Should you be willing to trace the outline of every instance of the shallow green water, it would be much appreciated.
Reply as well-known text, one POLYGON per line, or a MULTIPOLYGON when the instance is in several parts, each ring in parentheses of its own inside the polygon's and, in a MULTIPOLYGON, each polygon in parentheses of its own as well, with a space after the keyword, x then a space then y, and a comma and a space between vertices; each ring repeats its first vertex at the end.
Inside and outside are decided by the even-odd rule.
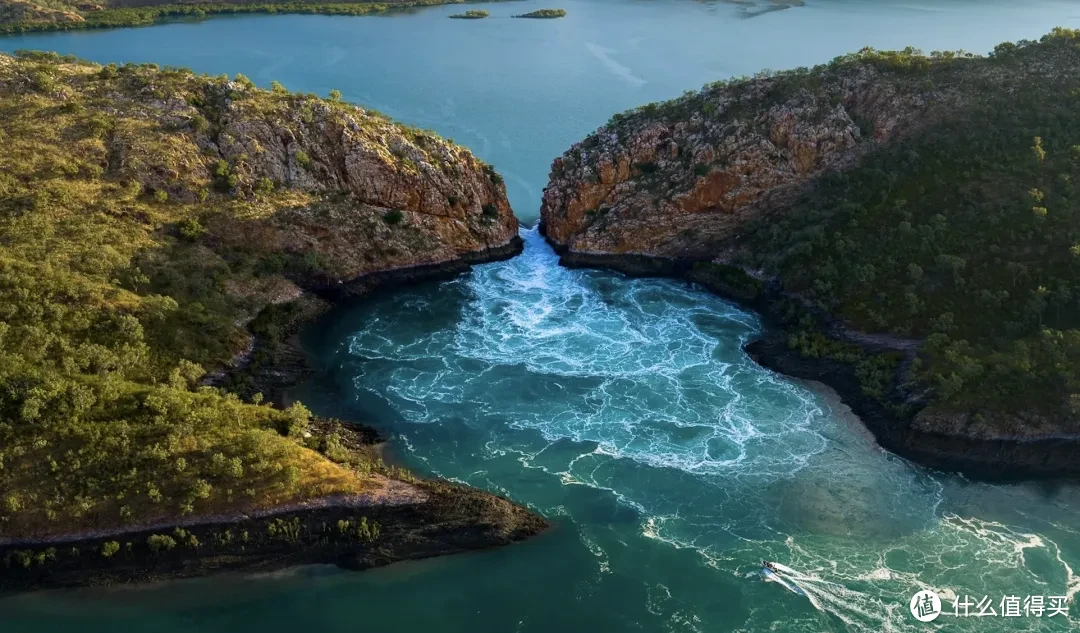
MULTIPOLYGON (((26 595, 0 601, 0 631, 363 631, 918 631, 1067 630, 1065 618, 941 618, 932 625, 917 623, 907 611, 908 598, 920 588, 935 588, 951 607, 952 596, 990 597, 997 612, 1005 595, 1072 595, 1080 591, 1080 490, 1066 485, 997 486, 923 470, 878 449, 859 422, 822 389, 778 376, 752 364, 739 349, 759 328, 756 317, 694 287, 666 280, 630 280, 610 273, 563 269, 535 232, 526 230, 527 252, 514 260, 482 266, 455 281, 414 287, 343 310, 311 332, 311 342, 328 373, 298 394, 319 412, 365 418, 394 436, 390 451, 412 467, 505 494, 554 518, 557 528, 533 541, 491 552, 411 563, 357 575, 321 568, 254 577, 222 577, 129 590, 94 590, 26 595), (783 562, 800 596, 759 575, 761 558, 783 562)), ((614 112, 731 74, 814 63, 864 45, 985 50, 1000 40, 1036 36, 1056 24, 1078 25, 1080 8, 1067 3, 809 1, 807 6, 753 17, 729 3, 560 1, 571 15, 560 21, 448 21, 446 7, 390 18, 252 17, 112 32, 59 34, 0 40, 4 48, 52 48, 100 60, 150 60, 213 72, 242 72, 265 84, 277 78, 293 89, 325 92, 337 86, 346 96, 468 144, 507 174, 515 207, 525 219, 535 215, 550 158, 614 112)), ((530 2, 488 7, 495 17, 541 6, 530 2)))

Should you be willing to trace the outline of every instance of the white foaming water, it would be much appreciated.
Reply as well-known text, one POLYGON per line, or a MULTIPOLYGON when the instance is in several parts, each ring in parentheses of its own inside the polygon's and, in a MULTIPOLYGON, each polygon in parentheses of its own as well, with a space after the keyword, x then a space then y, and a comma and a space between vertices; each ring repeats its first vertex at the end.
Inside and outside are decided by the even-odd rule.
MULTIPOLYGON (((698 562, 723 577, 739 578, 749 602, 780 600, 787 616, 783 630, 916 631, 925 627, 910 617, 906 602, 918 589, 935 588, 947 603, 961 595, 1036 593, 1073 596, 1080 588, 1073 570, 1078 552, 1061 548, 1050 536, 1076 538, 1049 519, 1032 529, 1011 527, 999 518, 1018 519, 1017 509, 1005 507, 1013 498, 1033 504, 1022 488, 979 487, 921 470, 880 450, 836 400, 756 366, 740 349, 759 329, 757 318, 692 285, 660 279, 631 279, 605 272, 561 268, 555 254, 534 230, 524 231, 525 253, 509 261, 480 266, 468 275, 430 290, 391 296, 367 307, 363 329, 349 337, 349 354, 363 360, 354 380, 360 394, 385 399, 406 424, 397 428, 414 460, 436 473, 507 494, 574 523, 601 579, 611 573, 638 575, 648 588, 650 614, 668 607, 669 630, 696 630, 707 618, 643 568, 634 568, 622 552, 655 547, 698 552, 698 562), (590 516, 600 511, 573 497, 580 486, 607 496, 637 516, 629 530, 590 516), (784 561, 781 578, 806 594, 779 596, 755 571, 762 558, 784 561), (537 492, 521 485, 533 470, 557 488, 537 492), (989 507, 994 516, 976 516, 989 507)), ((950 619, 960 630, 1017 630, 1012 620, 950 619)), ((774 627, 776 612, 751 607, 743 622, 747 631, 774 627)), ((1054 631, 1059 621, 1031 620, 1026 629, 1054 631)), ((1078 511, 1064 502, 1060 522, 1072 526, 1078 511)))
MULTIPOLYGON (((435 402, 481 415, 508 416, 511 427, 537 429, 550 441, 596 442, 607 455, 700 473, 728 472, 737 467, 739 474, 790 473, 791 467, 824 447, 825 441, 810 423, 821 412, 810 394, 754 366, 746 357, 727 361, 758 328, 755 318, 695 288, 652 279, 611 281, 610 276, 559 267, 556 256, 534 230, 522 233, 528 244, 524 255, 504 263, 479 267, 468 277, 452 283, 464 285, 468 300, 454 329, 394 335, 399 321, 380 316, 350 341, 350 351, 361 358, 395 360, 388 387, 404 417, 413 422, 437 422, 450 411, 432 406, 435 402), (743 394, 750 388, 772 390, 775 402, 747 399, 743 394), (501 402, 491 401, 492 390, 499 390, 501 402), (742 465, 748 458, 761 465, 755 468, 742 465), (747 450, 767 442, 770 450, 747 450), (708 332, 698 324, 708 322, 708 332)), ((422 312, 431 308, 413 299, 403 305, 406 311, 422 312)))

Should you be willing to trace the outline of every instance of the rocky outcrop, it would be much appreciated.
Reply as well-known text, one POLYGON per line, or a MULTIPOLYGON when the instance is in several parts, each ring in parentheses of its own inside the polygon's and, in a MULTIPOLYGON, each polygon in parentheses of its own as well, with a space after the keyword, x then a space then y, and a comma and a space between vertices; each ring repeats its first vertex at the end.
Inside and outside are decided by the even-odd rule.
POLYGON ((212 77, 150 64, 105 67, 50 53, 0 54, 1 139, 0 206, 14 220, 0 227, 3 353, 21 364, 0 376, 4 393, 0 429, 0 562, 0 590, 187 576, 223 569, 270 569, 290 564, 326 562, 355 568, 505 544, 536 534, 547 522, 504 498, 443 482, 421 480, 383 463, 367 429, 338 425, 325 428, 303 407, 267 408, 267 400, 306 370, 304 354, 288 342, 291 331, 338 300, 380 287, 459 273, 474 263, 514 255, 522 246, 500 175, 466 149, 362 108, 330 98, 259 89, 243 77, 212 77), (21 406, 37 392, 23 377, 47 375, 52 384, 84 385, 81 410, 21 406), (47 332, 65 351, 94 349, 105 365, 50 360, 28 332, 47 332), (93 431, 122 419, 127 434, 122 446, 93 431), (156 443, 167 427, 185 441, 156 443), (55 451, 83 455, 73 461, 55 451))
POLYGON ((924 57, 909 49, 899 53, 880 53, 868 49, 813 69, 761 74, 753 78, 716 83, 669 102, 650 104, 613 117, 609 122, 554 160, 541 207, 541 224, 550 243, 566 252, 586 254, 638 254, 669 258, 713 259, 735 245, 748 220, 788 209, 792 200, 828 171, 849 169, 867 154, 955 114, 987 92, 1006 95, 1036 81, 1053 82, 1062 75, 1059 58, 1071 55, 1051 50, 997 64, 966 53, 924 57))
POLYGON ((435 134, 402 126, 360 107, 306 96, 260 91, 244 79, 229 82, 186 75, 177 86, 177 77, 162 73, 139 76, 139 92, 109 95, 122 122, 108 140, 108 167, 117 177, 134 179, 145 192, 188 204, 206 199, 211 191, 225 190, 242 200, 273 200, 275 193, 291 192, 295 197, 280 197, 272 207, 207 217, 215 250, 243 249, 267 252, 303 254, 315 260, 325 283, 347 282, 372 272, 444 263, 461 258, 483 258, 486 253, 504 251, 518 241, 518 225, 507 200, 502 178, 465 148, 445 142, 435 134), (189 131, 183 142, 164 143, 147 133, 146 127, 154 122, 189 131))
POLYGON ((52 5, 24 0, 0 0, 0 27, 6 24, 53 24, 60 28, 65 28, 85 22, 84 18, 73 7, 62 4, 52 5))
MULTIPOLYGON (((940 468, 957 468, 978 475, 1042 475, 1078 472, 1069 456, 1079 440, 1071 416, 1054 413, 1067 394, 1053 394, 1050 412, 985 410, 977 396, 945 403, 935 399, 923 356, 920 376, 912 368, 927 330, 912 333, 910 324, 890 329, 863 331, 824 309, 826 303, 803 274, 797 289, 784 271, 794 250, 761 251, 784 241, 765 236, 795 214, 817 212, 797 226, 822 238, 813 253, 843 267, 843 239, 835 225, 812 227, 814 218, 825 218, 827 206, 845 203, 837 188, 817 207, 807 202, 836 175, 856 172, 869 160, 901 145, 908 152, 895 160, 918 164, 920 143, 954 120, 989 120, 982 112, 989 94, 1007 102, 1011 95, 1046 91, 1048 111, 1068 93, 1067 79, 1077 70, 1076 32, 1056 31, 1039 42, 1001 45, 989 59, 966 54, 862 51, 823 66, 718 83, 670 102, 645 106, 618 116, 555 159, 541 209, 541 229, 567 266, 602 266, 634 275, 670 275, 693 280, 765 314, 774 331, 750 350, 761 363, 785 373, 820 380, 837 388, 887 448, 940 468), (844 348, 836 355, 864 359, 883 355, 900 364, 891 379, 896 388, 872 398, 865 395, 856 361, 837 361, 818 348, 804 358, 787 335, 806 326, 807 318, 816 323, 824 345, 844 348), (830 237, 840 243, 833 252, 827 251, 830 237)), ((1037 131, 1019 124, 1016 130, 991 130, 996 135, 1019 139, 1020 152, 981 155, 984 167, 1002 160, 1005 178, 1017 178, 1004 162, 1026 151, 1037 131)), ((976 190, 991 176, 964 168, 956 187, 976 190)), ((926 182, 908 181, 903 196, 919 197, 926 182)), ((828 299, 836 306, 847 300, 832 279, 828 299)), ((951 209, 938 207, 927 213, 945 220, 951 209)), ((972 340, 990 341, 993 335, 967 331, 972 340)), ((879 161, 872 168, 884 181, 890 177, 879 161)), ((864 213, 871 204, 862 199, 851 204, 864 213)), ((1026 192, 1030 184, 998 183, 1026 192)), ((1034 153, 1040 155, 1042 141, 1036 137, 1034 153)), ((906 199, 893 206, 899 215, 906 199)), ((886 296, 879 283, 876 300, 886 296)))
POLYGON ((896 70, 867 62, 841 65, 807 75, 787 74, 714 85, 666 104, 652 104, 619 116, 555 159, 541 209, 541 219, 548 241, 567 252, 589 254, 639 254, 670 258, 711 259, 734 243, 749 217, 778 212, 825 171, 848 167, 869 151, 926 124, 971 97, 971 90, 952 80, 960 69, 949 69, 933 82, 912 80, 896 70))
MULTIPOLYGON (((365 294, 378 287, 453 275, 468 269, 470 264, 508 257, 520 252, 522 243, 501 175, 465 148, 440 139, 436 134, 395 123, 382 114, 339 101, 258 88, 241 75, 232 80, 197 76, 187 71, 159 71, 151 67, 108 67, 91 74, 91 67, 71 65, 78 94, 107 103, 110 122, 101 155, 105 176, 128 184, 134 193, 193 209, 193 219, 176 223, 178 233, 196 243, 197 258, 208 271, 242 256, 272 270, 229 275, 222 288, 239 312, 235 322, 245 326, 266 308, 293 304, 293 313, 283 335, 328 306, 324 300, 365 294)), ((280 353, 272 366, 256 367, 264 395, 276 394, 304 371, 301 355, 280 353)), ((252 335, 240 333, 229 364, 206 377, 209 384, 220 384, 230 369, 247 369, 256 353, 252 335)))

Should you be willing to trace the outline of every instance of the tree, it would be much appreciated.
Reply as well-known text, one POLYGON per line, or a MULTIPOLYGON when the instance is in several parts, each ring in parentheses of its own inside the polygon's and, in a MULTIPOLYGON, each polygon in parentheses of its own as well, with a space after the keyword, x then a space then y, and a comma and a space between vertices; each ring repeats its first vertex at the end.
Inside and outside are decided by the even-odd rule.
POLYGON ((308 433, 311 417, 311 412, 301 402, 294 402, 284 413, 285 427, 284 431, 287 436, 292 437, 300 437, 308 433))
POLYGON ((1033 143, 1032 150, 1036 158, 1040 163, 1045 161, 1046 157, 1046 152, 1043 146, 1043 141, 1042 137, 1036 136, 1033 143))
POLYGON ((157 554, 164 551, 172 550, 176 546, 176 542, 171 536, 155 534, 148 537, 146 541, 148 546, 152 553, 157 554))
POLYGON ((187 497, 191 500, 202 499, 206 499, 211 496, 213 488, 208 482, 202 479, 196 479, 191 485, 187 492, 187 497))
POLYGON ((274 182, 268 178, 262 177, 257 182, 255 188, 256 194, 262 196, 269 196, 274 190, 274 182))

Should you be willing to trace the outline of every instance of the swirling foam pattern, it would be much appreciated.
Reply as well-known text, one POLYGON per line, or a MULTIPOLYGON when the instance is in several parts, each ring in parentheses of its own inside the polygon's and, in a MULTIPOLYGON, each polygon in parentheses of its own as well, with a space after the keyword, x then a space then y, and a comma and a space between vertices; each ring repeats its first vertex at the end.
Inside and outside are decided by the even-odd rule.
MULTIPOLYGON (((534 232, 524 255, 447 283, 410 288, 367 301, 325 324, 319 351, 345 392, 320 379, 300 399, 317 411, 368 417, 396 438, 388 448, 414 467, 510 495, 556 519, 558 528, 519 546, 354 574, 296 572, 242 581, 229 575, 131 592, 90 590, 0 598, 0 633, 211 633, 375 630, 399 633, 621 632, 626 631, 926 631, 1065 630, 1062 620, 942 619, 922 626, 907 614, 907 600, 918 587, 937 587, 944 594, 1075 594, 1080 560, 1080 519, 1076 487, 990 487, 920 470, 879 450, 860 424, 824 392, 766 372, 747 360, 739 348, 760 327, 753 316, 690 286, 663 280, 629 280, 604 272, 564 270, 534 232), (762 557, 788 564, 809 599, 761 579, 757 562, 762 557)), ((303 93, 344 89, 346 98, 464 143, 504 174, 512 204, 523 220, 535 219, 552 159, 613 114, 724 77, 824 62, 863 47, 988 51, 999 42, 1036 37, 1055 26, 1080 27, 1075 0, 816 0, 749 19, 744 16, 792 1, 658 2, 563 0, 570 17, 550 23, 497 20, 448 25, 445 15, 461 10, 450 5, 377 18, 322 16, 253 16, 127 29, 5 36, 0 49, 56 50, 103 63, 145 59, 213 74, 242 72, 263 86, 275 79, 303 93)), ((519 7, 493 5, 494 16, 523 12, 519 7)))
MULTIPOLYGON (((422 469, 508 494, 572 525, 595 567, 584 601, 612 574, 641 583, 647 630, 925 630, 908 612, 907 599, 922 587, 938 590, 950 610, 953 596, 1072 595, 1080 589, 1076 575, 1078 512, 1069 488, 1051 492, 981 485, 926 472, 880 450, 856 420, 821 388, 794 382, 758 367, 740 349, 760 328, 755 317, 695 287, 667 280, 625 278, 605 272, 564 269, 535 231, 525 231, 526 252, 514 260, 483 266, 457 280, 379 299, 360 308, 344 365, 363 407, 388 410, 383 420, 398 437, 408 460, 422 469), (758 573, 761 558, 781 561, 793 569, 786 577, 807 594, 805 598, 763 581, 758 573), (687 572, 700 581, 687 588, 678 578, 687 572)), ((1065 619, 942 618, 937 623, 964 630, 1065 630, 1065 619)))

